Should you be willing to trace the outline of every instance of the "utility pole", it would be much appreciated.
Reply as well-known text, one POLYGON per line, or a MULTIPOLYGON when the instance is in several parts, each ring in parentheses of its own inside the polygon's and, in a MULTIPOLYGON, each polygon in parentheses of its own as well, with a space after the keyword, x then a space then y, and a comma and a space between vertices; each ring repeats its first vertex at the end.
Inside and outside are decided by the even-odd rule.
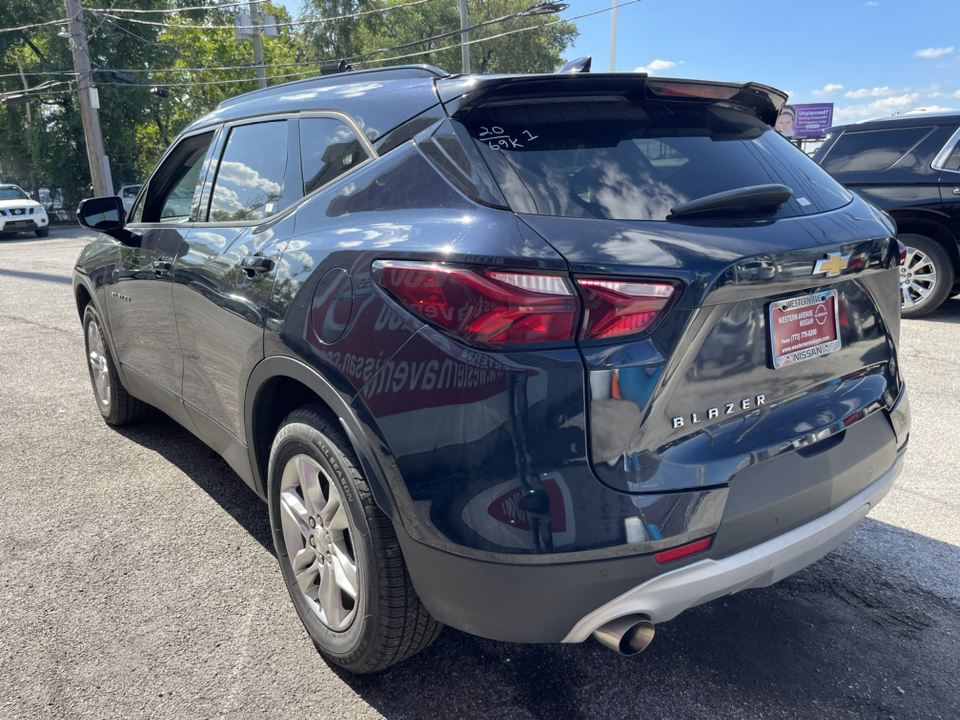
MULTIPOLYGON (((31 164, 31 170, 30 174, 31 180, 31 187, 35 199, 39 200, 39 186, 35 172, 31 164)), ((24 88, 25 93, 29 91, 28 83, 21 62, 18 58, 17 63, 18 68, 24 88)), ((29 98, 25 107, 26 113, 27 127, 29 132, 32 125, 32 115, 29 98)))
POLYGON ((252 29, 252 36, 258 79, 258 86, 261 90, 267 87, 266 76, 265 72, 259 9, 259 5, 252 2, 249 5, 252 29))
POLYGON ((67 14, 71 50, 77 78, 79 104, 83 125, 94 196, 106 196, 114 194, 112 188, 108 188, 107 177, 107 159, 105 155, 98 112, 99 102, 92 81, 92 75, 83 12, 79 0, 64 0, 67 14))
POLYGON ((460 0, 460 11, 461 29, 462 31, 460 36, 462 56, 462 72, 466 74, 471 72, 470 61, 470 48, 468 44, 469 40, 469 33, 465 29, 469 27, 468 12, 468 4, 467 0, 460 0))
POLYGON ((610 73, 615 72, 616 62, 616 49, 618 29, 618 0, 612 0, 612 18, 610 52, 610 73))

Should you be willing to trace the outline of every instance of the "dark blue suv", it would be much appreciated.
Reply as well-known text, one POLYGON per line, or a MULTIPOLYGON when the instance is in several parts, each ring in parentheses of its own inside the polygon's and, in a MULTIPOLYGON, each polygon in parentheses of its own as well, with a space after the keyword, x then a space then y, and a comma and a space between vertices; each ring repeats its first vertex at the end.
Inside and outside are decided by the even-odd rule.
POLYGON ((351 73, 277 86, 230 100, 186 129, 167 152, 126 217, 118 197, 86 200, 77 212, 82 223, 103 233, 78 258, 74 284, 97 405, 108 424, 130 424, 157 407, 211 445, 267 503, 281 571, 297 612, 318 647, 331 661, 358 673, 379 670, 426 648, 445 624, 488 638, 519 642, 580 642, 591 636, 626 654, 647 646, 655 624, 721 595, 770 584, 816 560, 844 541, 899 474, 911 424, 898 358, 900 255, 891 222, 852 194, 771 129, 786 96, 766 86, 649 78, 642 74, 451 76, 426 66, 351 73))

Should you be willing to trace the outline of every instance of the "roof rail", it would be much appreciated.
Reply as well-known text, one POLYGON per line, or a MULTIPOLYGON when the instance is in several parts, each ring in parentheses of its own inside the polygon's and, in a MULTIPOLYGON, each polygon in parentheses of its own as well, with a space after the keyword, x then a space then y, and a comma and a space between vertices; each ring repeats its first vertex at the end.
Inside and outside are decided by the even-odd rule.
POLYGON ((289 91, 291 88, 316 85, 325 86, 332 86, 356 82, 355 78, 366 80, 389 75, 402 75, 389 79, 432 78, 446 78, 450 74, 439 68, 429 65, 420 65, 402 65, 379 68, 365 69, 309 78, 280 84, 257 90, 230 98, 220 103, 216 109, 227 108, 249 100, 289 91))

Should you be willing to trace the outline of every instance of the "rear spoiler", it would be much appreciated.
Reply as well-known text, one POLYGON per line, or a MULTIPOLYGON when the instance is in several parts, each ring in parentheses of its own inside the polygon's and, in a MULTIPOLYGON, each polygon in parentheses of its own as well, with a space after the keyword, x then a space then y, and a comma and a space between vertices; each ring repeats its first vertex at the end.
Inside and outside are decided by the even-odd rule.
POLYGON ((753 113, 768 125, 773 126, 788 97, 785 93, 774 88, 756 83, 735 84, 683 79, 653 78, 641 73, 605 73, 601 74, 569 73, 544 75, 460 76, 438 79, 436 84, 440 98, 451 117, 462 117, 480 105, 509 104, 525 100, 546 99, 553 97, 577 97, 620 96, 633 101, 656 99, 725 102, 738 105, 753 113))

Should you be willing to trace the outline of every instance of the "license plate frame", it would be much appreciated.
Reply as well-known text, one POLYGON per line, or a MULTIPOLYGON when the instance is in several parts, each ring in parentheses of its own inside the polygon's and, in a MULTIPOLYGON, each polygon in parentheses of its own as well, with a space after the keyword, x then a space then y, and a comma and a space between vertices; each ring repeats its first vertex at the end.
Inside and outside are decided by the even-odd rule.
POLYGON ((791 297, 770 303, 768 313, 769 338, 773 368, 780 369, 807 360, 828 355, 840 349, 842 345, 839 332, 839 298, 836 289, 791 297))

